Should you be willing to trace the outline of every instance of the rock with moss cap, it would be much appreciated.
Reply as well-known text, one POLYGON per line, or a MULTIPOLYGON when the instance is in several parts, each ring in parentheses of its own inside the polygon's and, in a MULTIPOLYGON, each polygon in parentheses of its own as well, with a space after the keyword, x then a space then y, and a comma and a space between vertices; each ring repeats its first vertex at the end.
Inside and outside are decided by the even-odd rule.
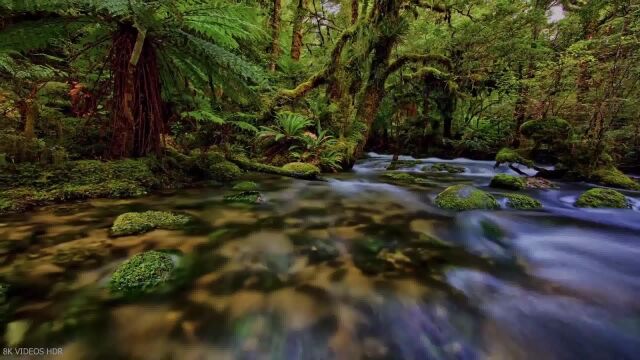
POLYGON ((433 172, 440 172, 457 173, 461 173, 465 172, 465 168, 461 166, 454 165, 445 163, 435 163, 434 165, 428 166, 423 167, 422 171, 433 172))
POLYGON ((507 206, 514 209, 527 210, 541 209, 542 205, 539 201, 527 195, 521 194, 506 194, 505 197, 507 200, 507 206))
POLYGON ((630 208, 630 204, 627 198, 620 192, 610 189, 594 188, 585 192, 579 197, 575 203, 576 207, 587 208, 630 208))
POLYGON ((529 167, 533 166, 533 162, 525 158, 516 151, 517 150, 506 148, 502 148, 497 154, 495 159, 496 163, 496 166, 500 166, 502 164, 521 164, 529 167))
POLYGON ((192 219, 188 216, 159 211, 148 211, 144 212, 132 212, 119 215, 114 222, 111 228, 111 234, 114 236, 121 236, 139 234, 147 232, 156 229, 167 229, 171 230, 181 228, 188 224, 192 219))
POLYGON ((494 188, 498 188, 514 190, 523 190, 526 186, 526 181, 521 177, 505 174, 497 174, 491 181, 490 186, 494 188))
POLYGON ((214 180, 222 182, 227 182, 232 181, 238 178, 242 175, 242 170, 235 164, 231 162, 227 161, 223 161, 211 164, 208 168, 208 177, 214 180))
POLYGON ((596 171, 592 174, 592 179, 597 182, 603 185, 625 189, 634 190, 640 190, 640 184, 629 177, 617 169, 615 168, 609 168, 605 169, 601 169, 596 171))
POLYGON ((285 170, 305 175, 319 175, 321 171, 318 167, 312 164, 300 162, 294 162, 286 164, 281 168, 285 170))
POLYGON ((252 181, 241 181, 243 182, 236 183, 232 188, 233 190, 242 191, 257 191, 259 188, 258 184, 252 181))
POLYGON ((164 252, 154 251, 148 251, 136 255, 123 263, 116 269, 111 278, 109 285, 111 292, 116 294, 128 296, 151 293, 162 288, 170 282, 175 272, 176 266, 170 254, 164 252))
POLYGON ((224 196, 224 201, 227 202, 233 203, 256 204, 262 202, 263 200, 260 192, 256 191, 245 191, 238 193, 224 196))
POLYGON ((434 183, 428 180, 413 174, 406 172, 398 172, 392 171, 394 172, 386 172, 381 176, 386 180, 396 183, 410 184, 421 185, 434 185, 434 183))
POLYGON ((423 163, 422 161, 418 160, 395 160, 391 162, 387 168, 387 170, 396 170, 402 168, 410 168, 414 167, 423 163))
POLYGON ((447 188, 436 197, 435 204, 442 209, 460 211, 479 209, 498 209, 499 205, 495 198, 490 194, 471 186, 465 185, 456 185, 447 188))

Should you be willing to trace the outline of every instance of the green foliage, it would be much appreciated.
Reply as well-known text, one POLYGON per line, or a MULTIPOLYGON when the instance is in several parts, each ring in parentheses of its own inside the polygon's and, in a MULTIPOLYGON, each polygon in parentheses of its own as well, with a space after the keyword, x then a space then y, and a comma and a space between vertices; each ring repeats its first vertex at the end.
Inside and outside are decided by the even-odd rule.
POLYGON ((630 208, 630 204, 628 200, 624 195, 617 191, 610 189, 595 188, 587 191, 580 195, 575 204, 577 207, 586 208, 630 208))
POLYGON ((431 181, 407 172, 402 172, 388 171, 382 175, 384 179, 396 183, 408 184, 423 185, 434 185, 431 181))
POLYGON ((181 228, 188 224, 192 219, 188 216, 159 211, 148 211, 138 213, 134 212, 126 213, 119 215, 115 220, 111 228, 111 234, 114 236, 122 236, 140 234, 156 229, 167 229, 171 230, 181 228))
POLYGON ((542 208, 542 204, 537 200, 527 195, 521 194, 506 194, 505 196, 507 199, 507 205, 511 208, 523 210, 533 210, 542 208))
POLYGON ((115 294, 130 296, 135 296, 153 292, 166 285, 172 280, 174 273, 176 267, 173 260, 169 254, 157 251, 148 251, 136 255, 123 263, 116 269, 111 278, 109 285, 110 290, 115 294))
POLYGON ((522 177, 504 174, 497 174, 491 181, 490 186, 496 188, 508 189, 513 190, 523 190, 526 186, 526 182, 522 177))
POLYGON ((492 195, 473 187, 466 185, 454 185, 446 189, 435 197, 435 204, 440 208, 448 210, 463 211, 478 209, 497 209, 500 207, 497 201, 492 195))

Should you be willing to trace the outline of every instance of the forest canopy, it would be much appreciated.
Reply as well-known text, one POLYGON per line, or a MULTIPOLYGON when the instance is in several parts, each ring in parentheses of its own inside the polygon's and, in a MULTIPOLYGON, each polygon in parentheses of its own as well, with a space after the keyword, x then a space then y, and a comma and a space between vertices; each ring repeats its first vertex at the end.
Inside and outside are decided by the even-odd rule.
MULTIPOLYGON (((0 165, 15 173, 31 163, 53 168, 69 161, 143 158, 170 159, 193 173, 193 156, 214 153, 239 168, 306 177, 303 173, 282 171, 281 165, 304 162, 327 172, 347 170, 368 151, 410 155, 494 159, 498 153, 518 155, 496 163, 530 165, 537 163, 554 165, 555 171, 540 171, 540 176, 585 179, 629 187, 638 185, 617 170, 636 167, 640 160, 640 105, 638 83, 640 76, 640 4, 636 0, 429 1, 409 0, 66 0, 0 0, 0 165)), ((211 165, 195 166, 206 173, 211 165)))

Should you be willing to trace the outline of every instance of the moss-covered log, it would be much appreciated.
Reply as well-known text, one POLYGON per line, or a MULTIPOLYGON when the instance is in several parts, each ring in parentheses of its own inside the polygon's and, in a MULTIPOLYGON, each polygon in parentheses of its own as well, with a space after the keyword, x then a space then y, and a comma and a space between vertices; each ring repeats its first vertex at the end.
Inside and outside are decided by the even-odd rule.
POLYGON ((277 175, 307 180, 316 180, 325 181, 316 173, 309 173, 299 172, 293 171, 270 165, 260 163, 241 157, 237 157, 228 157, 228 160, 234 163, 244 170, 249 171, 258 172, 277 175))

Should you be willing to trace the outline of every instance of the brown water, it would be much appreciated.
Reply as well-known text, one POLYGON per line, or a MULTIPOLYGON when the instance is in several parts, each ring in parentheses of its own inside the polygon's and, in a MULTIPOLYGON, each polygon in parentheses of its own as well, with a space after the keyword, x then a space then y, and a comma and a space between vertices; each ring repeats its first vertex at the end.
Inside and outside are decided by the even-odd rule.
MULTIPOLYGON (((544 203, 544 211, 530 212, 508 210, 449 213, 433 208, 432 199, 446 185, 463 182, 485 188, 494 172, 490 163, 460 160, 467 170, 464 174, 430 176, 431 186, 405 186, 383 182, 379 176, 390 158, 379 156, 360 162, 354 173, 338 175, 324 183, 254 175, 266 200, 260 205, 233 205, 221 201, 231 187, 202 188, 126 201, 103 200, 47 207, 35 212, 0 220, 0 237, 4 250, 0 274, 11 285, 10 298, 14 311, 4 327, 4 347, 63 349, 57 359, 530 359, 632 359, 640 353, 640 213, 636 210, 581 210, 570 205, 585 184, 565 184, 558 190, 529 192, 544 203), (171 293, 127 301, 111 297, 105 287, 116 266, 133 255, 149 249, 173 249, 190 267, 181 285, 171 293), (183 231, 156 230, 140 236, 110 238, 108 231, 115 217, 125 211, 164 210, 185 213, 197 218, 197 224, 183 231)), ((636 205, 638 193, 627 193, 636 205)))

